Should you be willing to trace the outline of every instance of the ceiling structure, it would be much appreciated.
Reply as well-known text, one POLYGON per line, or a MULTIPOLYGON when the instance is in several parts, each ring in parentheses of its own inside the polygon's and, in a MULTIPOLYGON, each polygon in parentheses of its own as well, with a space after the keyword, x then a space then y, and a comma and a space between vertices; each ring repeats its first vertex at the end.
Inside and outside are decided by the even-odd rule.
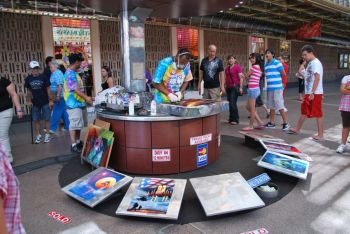
MULTIPOLYGON (((195 26, 206 28, 213 28, 246 32, 249 33, 271 35, 285 37, 287 33, 288 29, 300 27, 305 23, 311 23, 317 21, 321 21, 322 29, 322 33, 321 37, 313 38, 313 40, 336 44, 346 45, 350 46, 350 9, 348 0, 231 0, 128 0, 128 9, 132 10, 137 7, 154 9, 153 10, 148 21, 153 21, 195 26)), ((84 17, 100 19, 116 19, 119 15, 121 11, 121 4, 122 0, 34 0, 30 1, 18 0, 0 0, 0 11, 7 11, 21 13, 37 13, 46 14, 63 17, 74 17, 79 18, 84 17)))

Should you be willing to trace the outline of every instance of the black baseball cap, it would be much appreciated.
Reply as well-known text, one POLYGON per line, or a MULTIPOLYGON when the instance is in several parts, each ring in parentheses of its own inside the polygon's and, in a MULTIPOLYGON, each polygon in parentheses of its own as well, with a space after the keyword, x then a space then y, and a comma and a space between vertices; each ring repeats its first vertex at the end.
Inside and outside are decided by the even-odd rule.
POLYGON ((72 53, 74 54, 70 54, 69 57, 69 63, 72 64, 73 64, 77 61, 84 61, 84 58, 82 54, 80 53, 72 53))

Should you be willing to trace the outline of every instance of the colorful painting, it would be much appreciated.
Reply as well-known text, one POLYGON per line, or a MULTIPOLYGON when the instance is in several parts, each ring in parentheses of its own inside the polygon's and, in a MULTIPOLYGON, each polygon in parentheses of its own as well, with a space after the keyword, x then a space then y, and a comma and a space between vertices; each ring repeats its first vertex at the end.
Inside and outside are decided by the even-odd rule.
POLYGON ((116 212, 117 215, 133 216, 150 218, 169 219, 176 220, 178 217, 186 185, 187 180, 182 179, 159 178, 135 177, 133 181, 118 208, 116 212))
POLYGON ((271 151, 277 152, 289 155, 298 156, 307 156, 307 155, 303 153, 297 148, 296 147, 289 144, 284 143, 276 142, 265 140, 260 140, 260 142, 265 149, 271 151))
POLYGON ((84 147, 82 153, 82 158, 87 161, 91 164, 96 167, 107 167, 109 162, 109 158, 112 148, 114 140, 113 132, 99 127, 94 125, 90 125, 88 129, 87 135, 85 141, 84 147))
POLYGON ((87 205, 93 207, 118 190, 124 186, 132 180, 132 178, 123 174, 104 168, 99 168, 94 171, 61 189, 69 195, 87 205))
POLYGON ((298 159, 285 155, 270 151, 266 151, 265 153, 258 163, 258 167, 259 166, 279 172, 285 174, 306 180, 308 171, 309 166, 309 162, 302 160, 298 159))
POLYGON ((138 187, 137 192, 135 196, 132 200, 130 205, 127 211, 132 212, 146 213, 161 214, 166 214, 173 192, 175 184, 174 180, 170 179, 150 178, 143 178, 141 182, 138 187))

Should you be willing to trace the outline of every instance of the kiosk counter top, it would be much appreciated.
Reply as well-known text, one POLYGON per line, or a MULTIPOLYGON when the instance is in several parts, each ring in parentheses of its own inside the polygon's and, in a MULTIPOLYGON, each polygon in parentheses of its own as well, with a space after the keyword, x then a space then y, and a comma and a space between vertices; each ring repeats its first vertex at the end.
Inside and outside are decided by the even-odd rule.
MULTIPOLYGON (((112 111, 97 109, 97 119, 110 123, 110 130, 114 132, 115 139, 110 158, 109 166, 118 171, 135 174, 146 174, 151 175, 181 173, 195 170, 215 162, 219 156, 220 134, 220 108, 212 108, 207 112, 202 111, 200 116, 175 116, 168 114, 158 114, 154 116, 130 116, 126 114, 119 114, 112 111)), ((212 107, 221 105, 211 105, 212 107)))

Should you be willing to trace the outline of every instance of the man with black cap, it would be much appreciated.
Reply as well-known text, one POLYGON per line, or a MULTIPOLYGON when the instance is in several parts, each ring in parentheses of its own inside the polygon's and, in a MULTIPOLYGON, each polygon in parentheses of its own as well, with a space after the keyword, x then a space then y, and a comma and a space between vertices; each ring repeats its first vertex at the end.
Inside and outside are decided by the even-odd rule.
POLYGON ((284 100, 283 93, 283 88, 282 77, 286 75, 283 66, 281 62, 274 58, 275 54, 274 49, 267 49, 265 53, 266 59, 265 68, 264 66, 267 83, 267 106, 270 110, 270 121, 264 127, 271 128, 275 128, 275 110, 279 111, 281 116, 283 120, 282 130, 286 131, 290 129, 289 128, 288 119, 285 110, 284 100))
POLYGON ((82 62, 84 59, 81 54, 71 54, 69 57, 69 62, 70 64, 64 75, 64 99, 66 103, 67 111, 69 118, 69 127, 71 142, 71 153, 80 153, 83 147, 83 144, 80 140, 80 133, 85 125, 87 117, 86 116, 86 103, 92 104, 92 98, 88 96, 84 93, 83 83, 81 78, 78 73, 81 67, 82 62))
POLYGON ((51 110, 53 105, 53 101, 50 97, 50 83, 48 79, 42 74, 40 74, 40 64, 36 61, 31 61, 29 65, 32 74, 25 78, 25 87, 27 90, 27 103, 32 106, 32 118, 34 122, 35 126, 36 134, 35 144, 39 144, 43 139, 40 130, 40 121, 43 120, 45 121, 45 127, 47 131, 44 138, 44 142, 46 143, 50 142, 51 138, 49 133, 50 127, 50 122, 51 110))

